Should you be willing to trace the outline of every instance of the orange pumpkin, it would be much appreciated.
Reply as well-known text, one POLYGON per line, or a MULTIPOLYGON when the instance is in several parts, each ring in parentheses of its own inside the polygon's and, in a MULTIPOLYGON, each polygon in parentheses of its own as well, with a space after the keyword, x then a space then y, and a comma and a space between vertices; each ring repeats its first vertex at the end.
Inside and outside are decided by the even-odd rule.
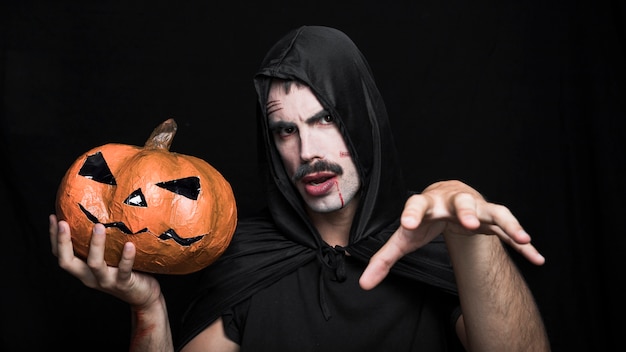
POLYGON ((155 129, 143 147, 111 143, 90 150, 78 158, 67 171, 59 186, 56 202, 56 211, 59 218, 68 222, 71 228, 73 245, 76 255, 85 259, 88 253, 92 229, 95 223, 103 223, 107 229, 105 259, 108 265, 117 266, 125 242, 132 241, 137 248, 134 270, 163 274, 185 274, 197 271, 213 263, 224 252, 231 240, 237 223, 237 209, 231 186, 216 169, 202 159, 169 151, 177 126, 173 119, 168 119, 155 129))

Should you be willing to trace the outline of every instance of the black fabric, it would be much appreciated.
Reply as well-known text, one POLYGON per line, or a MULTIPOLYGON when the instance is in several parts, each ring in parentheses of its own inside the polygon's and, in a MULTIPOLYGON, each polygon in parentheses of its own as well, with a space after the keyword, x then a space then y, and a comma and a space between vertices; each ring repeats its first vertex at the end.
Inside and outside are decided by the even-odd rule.
MULTIPOLYGON (((350 235, 349 244, 346 248, 332 248, 323 242, 319 234, 307 217, 300 197, 287 176, 268 130, 263 108, 258 108, 259 156, 262 176, 266 178, 268 211, 250 219, 240 219, 232 243, 220 259, 204 271, 203 284, 197 297, 185 315, 180 334, 180 348, 229 308, 247 299, 308 262, 317 260, 331 273, 330 277, 342 281, 343 251, 348 251, 355 259, 366 263, 398 227, 398 217, 409 194, 403 182, 385 106, 376 85, 368 63, 354 44, 344 33, 328 27, 304 26, 289 33, 275 44, 265 58, 254 80, 259 100, 257 105, 264 108, 272 77, 301 81, 309 86, 322 105, 336 119, 360 174, 362 182, 362 192, 350 235)), ((444 243, 439 239, 408 256, 394 267, 392 273, 413 278, 449 293, 456 293, 456 286, 444 243)), ((310 289, 319 292, 321 313, 328 311, 323 281, 320 287, 313 283, 310 289)))
POLYGON ((358 279, 364 268, 364 264, 347 256, 346 261, 346 280, 342 282, 330 279, 325 284, 332 318, 328 320, 321 314, 316 290, 310 290, 310 282, 315 283, 320 271, 327 274, 318 261, 312 261, 223 314, 225 332, 229 338, 240 344, 242 351, 443 351, 457 351, 460 345, 454 334, 453 320, 458 317, 456 296, 443 294, 432 287, 405 278, 391 277, 371 291, 363 291, 358 284, 358 279), (268 333, 267 326, 273 327, 268 333))

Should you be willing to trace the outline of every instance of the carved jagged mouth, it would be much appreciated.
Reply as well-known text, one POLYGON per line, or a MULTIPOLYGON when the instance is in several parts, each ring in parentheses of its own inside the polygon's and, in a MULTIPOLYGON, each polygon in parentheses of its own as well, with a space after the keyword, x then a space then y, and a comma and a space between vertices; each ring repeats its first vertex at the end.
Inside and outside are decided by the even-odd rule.
MULTIPOLYGON (((117 222, 103 223, 99 221, 96 217, 80 204, 79 205, 80 209, 87 217, 94 224, 98 223, 102 223, 106 228, 116 228, 122 232, 128 235, 133 235, 141 233, 148 232, 147 227, 133 233, 123 222, 117 222)), ((181 238, 178 234, 171 228, 159 235, 159 239, 164 240, 173 240, 177 243, 182 246, 188 246, 198 241, 204 237, 204 235, 197 236, 192 238, 181 238)))

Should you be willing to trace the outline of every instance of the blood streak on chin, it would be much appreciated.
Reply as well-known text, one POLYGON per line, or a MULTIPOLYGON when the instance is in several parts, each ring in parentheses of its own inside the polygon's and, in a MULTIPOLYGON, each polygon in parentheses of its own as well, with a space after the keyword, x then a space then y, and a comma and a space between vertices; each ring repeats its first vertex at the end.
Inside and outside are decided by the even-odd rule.
POLYGON ((346 151, 340 151, 339 154, 340 157, 349 157, 350 155, 350 153, 346 151))
POLYGON ((345 207, 344 206, 344 201, 341 191, 339 187, 339 185, 337 181, 335 181, 335 186, 336 184, 338 194, 341 202, 341 208, 345 207))

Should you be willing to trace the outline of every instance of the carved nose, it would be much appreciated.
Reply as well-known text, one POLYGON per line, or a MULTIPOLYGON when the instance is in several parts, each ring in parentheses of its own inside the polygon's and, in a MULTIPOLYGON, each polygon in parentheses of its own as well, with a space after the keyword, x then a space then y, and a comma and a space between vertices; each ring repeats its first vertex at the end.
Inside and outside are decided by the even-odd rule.
POLYGON ((147 207, 147 203, 144 195, 140 188, 134 191, 124 200, 124 204, 126 204, 132 206, 143 207, 147 207))

